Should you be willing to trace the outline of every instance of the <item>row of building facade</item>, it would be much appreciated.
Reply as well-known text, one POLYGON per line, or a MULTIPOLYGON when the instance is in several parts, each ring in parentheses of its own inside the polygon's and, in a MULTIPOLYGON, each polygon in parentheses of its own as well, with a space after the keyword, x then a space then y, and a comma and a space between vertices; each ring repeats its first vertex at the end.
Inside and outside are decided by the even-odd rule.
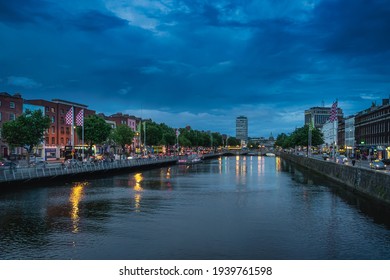
MULTIPOLYGON (((23 99, 20 94, 16 94, 12 95, 5 92, 0 92, 0 130, 4 122, 14 120, 24 112, 28 110, 32 111, 41 109, 40 110, 51 119, 51 123, 50 128, 46 131, 42 145, 38 148, 37 153, 48 160, 53 159, 63 158, 66 150, 72 143, 74 138, 74 146, 81 148, 82 144, 82 140, 72 130, 72 125, 66 123, 66 113, 73 107, 75 117, 81 110, 84 110, 84 117, 96 114, 96 111, 89 109, 87 105, 77 103, 58 99, 54 99, 50 101, 39 99, 29 100, 23 99)), ((136 131, 138 123, 142 121, 140 118, 126 114, 118 113, 109 116, 99 113, 98 115, 102 117, 114 128, 119 125, 126 125, 136 131)), ((20 148, 16 148, 12 152, 6 142, 5 144, 0 134, 0 157, 4 158, 14 153, 19 154, 24 153, 20 148)), ((137 137, 134 141, 139 141, 137 137)))
POLYGON ((330 122, 329 118, 331 114, 331 108, 325 107, 314 107, 305 111, 305 124, 309 124, 313 118, 315 127, 321 129, 324 136, 325 148, 336 148, 350 156, 359 155, 382 159, 390 159, 390 98, 382 99, 381 104, 372 103, 370 107, 351 116, 344 117, 341 109, 338 107, 337 122, 330 122))

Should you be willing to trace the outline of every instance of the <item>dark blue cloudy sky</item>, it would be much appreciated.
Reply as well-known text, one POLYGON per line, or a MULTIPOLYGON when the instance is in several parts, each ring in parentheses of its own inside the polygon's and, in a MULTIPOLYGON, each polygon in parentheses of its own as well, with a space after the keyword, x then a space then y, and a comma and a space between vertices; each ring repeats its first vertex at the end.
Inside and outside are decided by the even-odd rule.
POLYGON ((336 98, 347 116, 370 106, 372 101, 388 98, 390 91, 390 2, 385 0, 161 0, 66 0, 0 0, 0 90, 12 93, 19 92, 27 99, 40 98, 47 99, 60 98, 89 105, 90 108, 107 115, 117 112, 123 112, 165 123, 173 127, 191 126, 196 129, 212 130, 231 135, 235 135, 235 118, 240 115, 248 116, 250 136, 268 136, 272 133, 290 132, 303 125, 304 110, 313 106, 330 105, 336 98))

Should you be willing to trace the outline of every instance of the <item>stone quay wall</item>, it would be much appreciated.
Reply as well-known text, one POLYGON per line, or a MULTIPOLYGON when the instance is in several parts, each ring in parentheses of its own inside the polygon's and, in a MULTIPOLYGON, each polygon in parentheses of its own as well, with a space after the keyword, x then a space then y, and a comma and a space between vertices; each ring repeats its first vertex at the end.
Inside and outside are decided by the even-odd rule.
POLYGON ((338 164, 334 162, 328 161, 285 153, 280 153, 279 156, 284 159, 290 161, 327 177, 332 180, 336 181, 346 187, 348 190, 359 193, 365 196, 382 202, 390 206, 390 174, 380 171, 373 170, 365 168, 360 168, 356 166, 338 164))

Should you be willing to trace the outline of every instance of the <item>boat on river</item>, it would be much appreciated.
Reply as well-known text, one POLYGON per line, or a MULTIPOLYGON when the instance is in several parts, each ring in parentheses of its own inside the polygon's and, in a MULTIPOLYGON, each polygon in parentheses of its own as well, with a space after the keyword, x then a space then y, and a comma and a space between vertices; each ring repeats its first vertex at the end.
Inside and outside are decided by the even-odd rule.
POLYGON ((197 155, 186 155, 188 156, 183 156, 178 159, 177 163, 183 165, 195 164, 199 163, 203 161, 201 157, 197 155))
POLYGON ((275 157, 275 154, 273 153, 266 153, 265 155, 269 157, 275 157))

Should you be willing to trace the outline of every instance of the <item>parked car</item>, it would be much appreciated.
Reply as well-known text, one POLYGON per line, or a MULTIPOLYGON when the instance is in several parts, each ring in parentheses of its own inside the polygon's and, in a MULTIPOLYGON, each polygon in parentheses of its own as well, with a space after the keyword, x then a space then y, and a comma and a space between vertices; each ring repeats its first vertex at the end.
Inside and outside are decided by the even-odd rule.
POLYGON ((48 164, 46 161, 38 161, 33 163, 32 162, 32 166, 39 168, 46 168, 48 164))
POLYGON ((81 166, 82 164, 83 163, 75 159, 69 159, 65 161, 64 164, 65 167, 72 167, 81 166))
POLYGON ((18 165, 17 163, 13 161, 6 160, 4 161, 0 161, 0 169, 13 169, 17 167, 18 165))
POLYGON ((327 153, 323 153, 322 156, 324 160, 326 160, 330 157, 329 156, 327 153))
POLYGON ((371 169, 382 170, 386 169, 386 167, 384 163, 382 161, 378 160, 375 160, 371 162, 370 163, 369 165, 371 169))
POLYGON ((30 159, 30 163, 43 162, 44 162, 44 159, 41 157, 31 156, 30 159))
POLYGON ((348 162, 348 158, 344 155, 340 155, 339 157, 342 161, 344 163, 348 162))
POLYGON ((385 165, 386 166, 390 166, 390 159, 383 159, 381 160, 385 165))

